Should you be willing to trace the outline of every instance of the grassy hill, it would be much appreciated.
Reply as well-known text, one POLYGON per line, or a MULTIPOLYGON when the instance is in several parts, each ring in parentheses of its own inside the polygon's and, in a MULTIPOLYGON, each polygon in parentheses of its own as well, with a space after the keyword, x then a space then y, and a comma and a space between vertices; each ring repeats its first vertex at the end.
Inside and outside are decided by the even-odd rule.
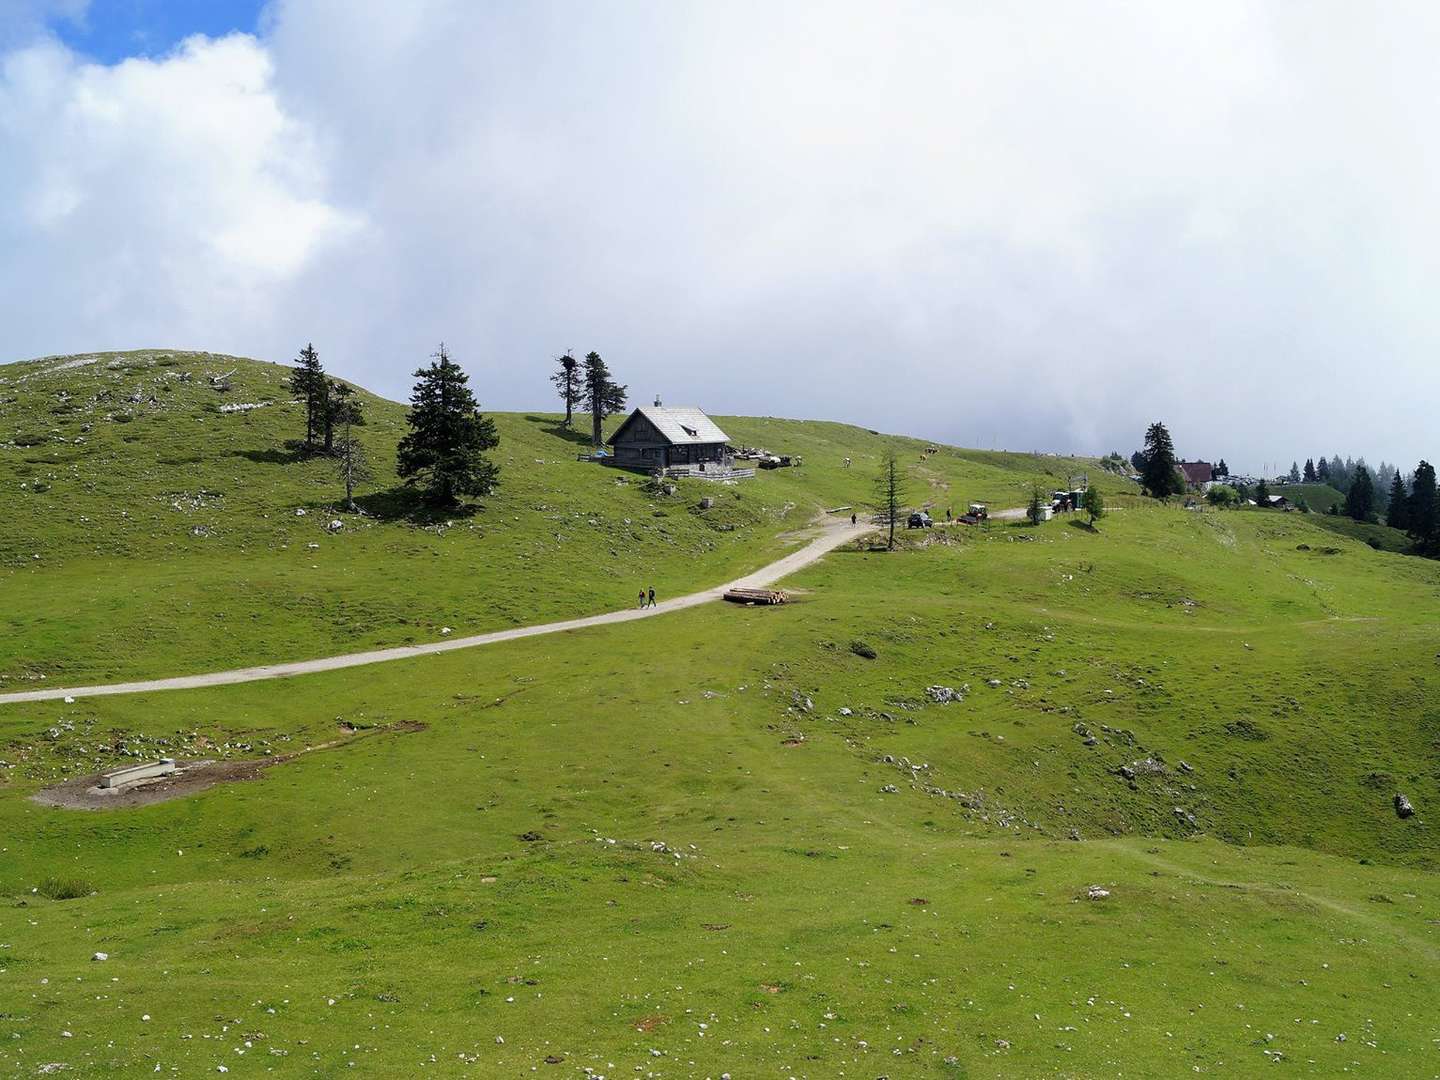
POLYGON ((1271 494, 1283 494, 1293 503, 1298 503, 1302 500, 1309 510, 1318 514, 1325 514, 1334 504, 1344 508, 1346 496, 1337 489, 1327 484, 1302 482, 1271 487, 1271 494))
MULTIPOLYGON (((0 707, 0 1068, 22 1076, 59 1062, 72 1071, 312 1075, 960 1077, 1243 1075, 1289 1064, 1309 1075, 1430 1075, 1439 1036, 1440 850, 1427 818, 1440 799, 1435 661, 1440 564, 1386 553, 1319 528, 1314 515, 1184 511, 1127 500, 1093 531, 1074 519, 924 535, 898 553, 840 550, 792 580, 797 602, 773 609, 710 605, 639 622, 304 678, 184 692, 0 707), (41 805, 29 797, 53 782, 156 753, 273 764, 172 802, 93 813, 41 805), (1419 810, 1401 820, 1390 802, 1400 790, 1419 810)), ((824 424, 724 420, 737 441, 803 444, 807 465, 739 490, 771 516, 737 527, 758 539, 859 491, 888 439, 824 424), (853 477, 838 466, 840 444, 852 443, 853 477)), ((904 443, 915 479, 949 499, 1024 493, 1038 466, 904 443)), ((287 531, 309 462, 287 463, 241 490, 287 531)), ((725 568, 727 531, 714 547, 678 553, 655 533, 635 541, 680 580, 725 568)), ((567 462, 534 474, 569 500, 614 477, 567 462)), ((526 527, 486 525, 500 501, 441 537, 473 549, 526 527)), ((234 585, 182 535, 166 553, 228 591, 234 585)), ((125 500, 166 545, 175 538, 137 486, 125 500)), ((424 526, 377 520, 371 534, 425 546, 424 526)), ((503 434, 547 447, 546 423, 508 417, 503 434)), ((259 592, 254 609, 281 636, 291 615, 259 592)), ((70 553, 66 566, 126 565, 126 558, 70 553)), ((419 566, 456 558, 449 548, 420 547, 419 566)), ((143 559, 147 525, 129 539, 143 559)))
POLYGON ((664 596, 721 582, 770 561, 785 548, 784 536, 832 506, 868 501, 880 456, 893 450, 906 462, 916 502, 961 505, 974 498, 1016 506, 1036 483, 1048 488, 1067 475, 1087 470, 1118 490, 1127 482, 1100 474, 1091 461, 939 448, 838 423, 719 417, 734 441, 804 456, 804 468, 771 472, 737 486, 684 483, 675 497, 655 496, 637 477, 575 460, 586 441, 549 414, 499 414, 501 490, 477 513, 427 515, 398 493, 393 450, 404 429, 405 406, 361 393, 370 419, 363 435, 378 475, 361 517, 337 512, 342 490, 332 461, 303 457, 292 445, 303 430, 303 412, 284 389, 289 368, 219 355, 144 351, 54 358, 0 367, 0 583, 7 600, 0 621, 0 680, 94 681, 180 673, 434 639, 448 626, 460 634, 614 609, 651 584, 664 596), (211 378, 228 374, 228 391, 214 389, 211 378), (716 496, 716 507, 699 510, 702 494, 716 496))

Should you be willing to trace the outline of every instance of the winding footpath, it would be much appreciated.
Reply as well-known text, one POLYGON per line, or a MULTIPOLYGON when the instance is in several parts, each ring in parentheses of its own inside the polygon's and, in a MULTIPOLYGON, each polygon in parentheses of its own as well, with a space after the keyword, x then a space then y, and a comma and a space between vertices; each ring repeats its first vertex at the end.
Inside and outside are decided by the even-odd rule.
POLYGON ((873 527, 864 523, 852 527, 848 520, 823 522, 815 539, 780 559, 727 584, 661 602, 648 609, 637 608, 415 645, 402 646, 300 661, 151 680, 64 688, 60 687, 0 694, 0 705, 18 703, 202 688, 292 677, 466 649, 525 638, 632 621, 695 607, 720 599, 731 588, 765 588, 811 564, 839 546, 871 531, 873 527))

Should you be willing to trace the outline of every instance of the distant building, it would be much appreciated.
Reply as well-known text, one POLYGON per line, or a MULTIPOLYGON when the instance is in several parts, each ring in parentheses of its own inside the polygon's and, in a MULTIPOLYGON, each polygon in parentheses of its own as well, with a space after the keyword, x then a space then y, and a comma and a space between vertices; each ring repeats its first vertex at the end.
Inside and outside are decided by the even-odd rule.
POLYGON ((1211 463, 1200 461, 1191 462, 1181 461, 1177 463, 1177 469, 1180 473, 1188 490, 1204 490, 1214 481, 1213 467, 1211 463))
POLYGON ((1291 507, 1290 501, 1283 495, 1270 495, 1266 497, 1265 503, 1269 508, 1284 510, 1289 510, 1291 507))
POLYGON ((710 467, 718 469, 729 468, 733 458, 728 436, 698 407, 664 407, 658 397, 654 406, 636 408, 607 441, 613 449, 612 465, 649 471, 688 466, 701 472, 710 467))

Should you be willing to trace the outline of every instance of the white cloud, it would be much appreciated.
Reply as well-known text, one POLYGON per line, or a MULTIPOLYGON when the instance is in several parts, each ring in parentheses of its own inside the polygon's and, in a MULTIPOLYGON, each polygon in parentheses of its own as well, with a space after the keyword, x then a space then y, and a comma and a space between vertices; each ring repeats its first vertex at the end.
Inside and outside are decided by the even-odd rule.
POLYGON ((44 353, 70 347, 164 343, 207 345, 206 334, 256 320, 263 327, 273 290, 288 283, 322 250, 354 233, 360 222, 328 201, 323 158, 308 127, 286 114, 273 91, 271 57, 254 38, 238 34, 221 40, 191 38, 163 60, 131 59, 112 67, 87 63, 55 42, 41 41, 6 55, 0 63, 0 155, 10 164, 0 175, 0 233, 9 255, 0 266, 8 324, 26 328, 31 349, 44 353))
POLYGON ((544 358, 565 347, 602 349, 640 398, 657 391, 722 410, 829 416, 983 445, 1130 450, 1149 419, 1170 419, 1181 451, 1248 463, 1341 450, 1412 460, 1425 452, 1440 315, 1429 302, 1440 214, 1431 199, 1440 165, 1422 133, 1440 78, 1426 50, 1440 15, 1424 4, 1294 6, 1222 0, 1197 5, 1071 4, 666 3, 478 5, 458 0, 274 0, 261 39, 196 40, 165 61, 94 68, 50 44, 9 56, 0 87, 0 198, 11 255, 0 268, 14 353, 171 341, 284 358, 313 338, 334 367, 400 396, 411 369, 443 336, 470 367, 486 405, 526 409, 546 401, 544 358))

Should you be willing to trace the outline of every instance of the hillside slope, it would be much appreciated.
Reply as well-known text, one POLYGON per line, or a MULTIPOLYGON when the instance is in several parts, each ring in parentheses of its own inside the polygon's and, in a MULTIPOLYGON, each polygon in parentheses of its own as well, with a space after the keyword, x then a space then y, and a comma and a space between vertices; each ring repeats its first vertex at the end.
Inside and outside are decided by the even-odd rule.
POLYGON ((0 709, 0 830, 6 838, 0 905, 0 1062, 25 1075, 43 1061, 88 1069, 319 1073, 490 1075, 544 1074, 1015 1077, 1250 1074, 1288 1060, 1309 1074, 1428 1075, 1440 1033, 1437 843, 1427 820, 1440 795, 1433 765, 1437 566, 1318 532, 1304 516, 1125 508, 1090 530, 1071 520, 931 537, 899 553, 839 552, 797 577, 798 602, 773 610, 714 605, 621 626, 276 683, 0 709), (37 805, 27 797, 51 781, 157 752, 230 761, 292 754, 246 777, 181 799, 96 815, 37 805), (1420 813, 1400 820, 1390 800, 1405 790, 1420 813), (953 687, 961 699, 941 704, 929 687, 953 687))
POLYGON ((499 414, 501 490, 473 514, 428 514, 400 491, 393 469, 395 445, 404 429, 405 406, 361 392, 370 420, 362 434, 378 477, 362 498, 365 515, 339 514, 340 487, 333 461, 305 457, 293 448, 304 418, 284 387, 289 368, 226 356, 153 350, 43 359, 0 368, 0 578, 7 600, 0 622, 0 680, 102 681, 177 674, 435 639, 444 630, 475 632, 603 611, 629 605, 640 588, 654 585, 662 597, 717 583, 769 562, 786 548, 783 537, 828 507, 866 502, 880 457, 892 449, 904 460, 916 503, 1019 502, 1037 482, 1047 488, 1094 462, 940 448, 835 423, 720 417, 733 441, 803 456, 804 468, 769 472, 737 486, 684 483, 673 498, 651 494, 639 478, 575 460, 587 441, 548 414, 499 414), (699 510, 701 494, 717 498, 713 509, 699 510))

